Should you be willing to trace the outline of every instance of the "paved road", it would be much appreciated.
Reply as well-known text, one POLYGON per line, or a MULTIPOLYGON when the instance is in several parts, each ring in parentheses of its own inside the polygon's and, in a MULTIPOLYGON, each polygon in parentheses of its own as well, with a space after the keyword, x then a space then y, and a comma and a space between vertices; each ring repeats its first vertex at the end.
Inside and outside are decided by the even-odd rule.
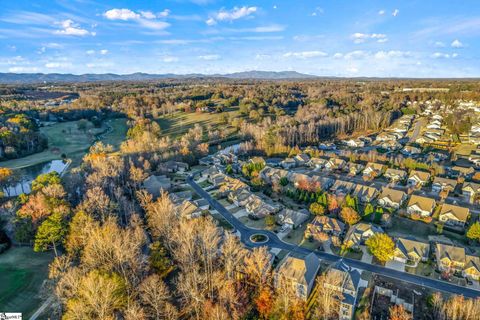
POLYGON ((186 181, 194 190, 197 194, 209 202, 210 206, 217 211, 235 228, 240 232, 242 243, 249 247, 263 246, 266 245, 271 248, 277 248, 307 255, 313 252, 321 259, 330 262, 334 262, 342 260, 352 267, 369 271, 384 276, 437 290, 472 298, 475 297, 480 297, 480 291, 446 282, 386 268, 378 265, 374 265, 324 252, 315 251, 284 242, 278 238, 276 234, 270 231, 254 229, 247 227, 233 216, 226 208, 213 198, 205 191, 193 180, 192 176, 188 176, 186 181), (254 234, 262 234, 268 236, 269 240, 265 243, 259 244, 250 241, 250 236, 254 234))

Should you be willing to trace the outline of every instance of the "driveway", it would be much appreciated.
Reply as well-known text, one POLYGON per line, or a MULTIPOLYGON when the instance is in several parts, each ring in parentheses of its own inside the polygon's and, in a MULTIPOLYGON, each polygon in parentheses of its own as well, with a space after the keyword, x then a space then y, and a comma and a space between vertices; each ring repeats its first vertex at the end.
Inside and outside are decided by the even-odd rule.
POLYGON ((240 218, 248 215, 247 211, 244 209, 242 209, 233 214, 234 217, 238 219, 240 218))
POLYGON ((405 263, 399 261, 393 260, 391 260, 386 263, 385 267, 388 268, 400 271, 405 271, 405 263))
POLYGON ((365 246, 360 246, 363 253, 361 260, 362 262, 371 264, 372 260, 373 260, 373 256, 369 253, 367 247, 365 246))

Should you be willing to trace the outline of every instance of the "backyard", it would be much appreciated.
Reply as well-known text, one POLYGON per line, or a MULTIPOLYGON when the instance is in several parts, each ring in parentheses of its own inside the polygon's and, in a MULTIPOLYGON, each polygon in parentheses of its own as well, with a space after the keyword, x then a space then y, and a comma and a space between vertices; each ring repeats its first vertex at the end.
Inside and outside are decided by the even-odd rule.
POLYGON ((25 319, 31 316, 41 304, 41 300, 39 294, 41 287, 48 274, 48 265, 54 256, 50 253, 36 253, 29 247, 14 247, 0 255, 0 310, 10 312, 22 312, 25 319))

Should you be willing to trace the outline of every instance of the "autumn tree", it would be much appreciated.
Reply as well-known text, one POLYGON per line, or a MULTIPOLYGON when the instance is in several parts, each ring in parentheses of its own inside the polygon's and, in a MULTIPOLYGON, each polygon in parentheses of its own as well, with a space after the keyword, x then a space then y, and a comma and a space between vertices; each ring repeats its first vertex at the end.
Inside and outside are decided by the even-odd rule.
POLYGON ((322 205, 316 202, 315 202, 311 204, 309 208, 310 212, 315 215, 321 215, 325 214, 325 207, 322 205))
POLYGON ((389 308, 389 320, 412 320, 413 318, 411 314, 406 311, 403 305, 395 305, 389 308))
POLYGON ((343 278, 341 273, 335 272, 331 272, 327 271, 318 277, 316 281, 319 285, 318 293, 316 297, 315 302, 314 314, 317 319, 325 319, 325 320, 338 318, 340 307, 341 302, 343 298, 342 292, 335 289, 342 286, 343 278))
POLYGON ((164 319, 169 320, 178 319, 178 312, 174 306, 170 302, 171 296, 165 284, 158 275, 151 275, 143 280, 139 287, 140 295, 140 299, 145 308, 146 314, 153 319, 164 319))
POLYGON ((474 241, 479 241, 480 239, 480 222, 477 221, 470 226, 466 234, 467 238, 474 241))
POLYGON ((361 218, 357 212, 352 208, 348 207, 343 207, 340 213, 340 217, 343 221, 349 225, 353 225, 360 221, 361 218))
POLYGON ((394 253, 395 245, 391 237, 384 233, 377 233, 367 239, 365 243, 370 253, 383 263, 387 262, 388 260, 392 259, 394 253))

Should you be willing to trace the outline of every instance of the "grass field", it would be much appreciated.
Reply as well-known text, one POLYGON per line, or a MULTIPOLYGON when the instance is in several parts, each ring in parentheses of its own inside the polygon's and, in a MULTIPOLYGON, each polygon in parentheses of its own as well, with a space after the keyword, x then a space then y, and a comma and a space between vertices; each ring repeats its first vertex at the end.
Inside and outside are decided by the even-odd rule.
POLYGON ((211 125, 214 130, 219 126, 221 121, 222 115, 226 115, 230 117, 238 116, 238 111, 226 111, 222 113, 188 113, 180 112, 176 113, 171 116, 167 116, 157 119, 158 124, 159 124, 163 134, 168 135, 173 138, 176 138, 185 133, 196 124, 198 124, 204 127, 211 125))
POLYGON ((78 121, 62 122, 40 128, 41 132, 48 138, 48 150, 25 157, 17 159, 0 162, 0 166, 15 169, 27 167, 32 165, 57 159, 61 159, 61 154, 66 154, 67 158, 72 159, 74 166, 78 163, 88 149, 95 140, 96 136, 105 132, 99 139, 118 148, 125 135, 127 129, 125 119, 112 119, 107 122, 112 127, 112 131, 107 131, 108 126, 104 124, 101 128, 95 128, 90 123, 86 132, 77 129, 78 121))
POLYGON ((0 310, 3 312, 22 312, 24 319, 28 319, 29 316, 34 313, 41 304, 41 300, 38 296, 43 282, 48 276, 48 265, 54 256, 50 253, 36 253, 29 247, 14 247, 0 255, 0 310))

